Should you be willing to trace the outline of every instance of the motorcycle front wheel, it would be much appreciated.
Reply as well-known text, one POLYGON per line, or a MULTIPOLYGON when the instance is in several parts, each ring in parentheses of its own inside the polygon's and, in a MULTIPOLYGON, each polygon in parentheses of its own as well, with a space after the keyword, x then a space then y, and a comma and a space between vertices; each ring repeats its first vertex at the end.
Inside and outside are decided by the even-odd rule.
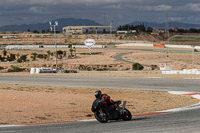
POLYGON ((125 109, 122 119, 125 121, 131 120, 132 119, 132 115, 130 111, 127 109, 125 109))
POLYGON ((108 122, 108 118, 105 112, 98 110, 94 112, 94 115, 97 120, 102 123, 104 123, 108 122))

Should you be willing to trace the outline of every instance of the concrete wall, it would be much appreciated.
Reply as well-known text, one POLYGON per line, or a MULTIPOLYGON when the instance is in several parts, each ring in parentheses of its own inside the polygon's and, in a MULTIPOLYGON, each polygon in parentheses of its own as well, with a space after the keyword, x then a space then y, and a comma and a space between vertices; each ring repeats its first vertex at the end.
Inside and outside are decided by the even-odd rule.
MULTIPOLYGON (((153 44, 149 43, 128 43, 124 44, 119 44, 114 46, 142 46, 153 47, 153 44)), ((190 45, 179 45, 169 44, 165 44, 165 47, 168 48, 190 48, 191 50, 192 46, 190 45)), ((193 48, 197 49, 200 49, 200 46, 196 46, 193 48)))
MULTIPOLYGON (((169 44, 165 44, 165 47, 172 48, 192 48, 192 46, 190 45, 177 45, 169 44)), ((200 49, 200 46, 196 46, 193 48, 197 49, 200 49)))
POLYGON ((198 69, 185 69, 181 70, 176 70, 166 71, 162 71, 162 74, 200 74, 200 70, 198 69))
POLYGON ((153 44, 149 43, 128 43, 124 44, 119 44, 114 46, 142 46, 153 47, 153 44))

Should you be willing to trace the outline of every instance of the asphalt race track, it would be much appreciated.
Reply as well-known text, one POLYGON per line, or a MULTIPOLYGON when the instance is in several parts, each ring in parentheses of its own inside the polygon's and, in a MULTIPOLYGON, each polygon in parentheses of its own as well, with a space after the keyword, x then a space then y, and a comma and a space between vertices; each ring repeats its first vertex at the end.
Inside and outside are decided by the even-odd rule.
POLYGON ((25 76, 15 76, 7 74, 8 75, 1 75, 0 73, 0 83, 3 84, 3 83, 8 84, 20 84, 35 85, 56 86, 80 87, 97 88, 109 88, 130 89, 150 90, 169 91, 185 91, 196 92, 200 92, 200 79, 190 79, 160 78, 135 78, 115 77, 95 77, 63 76, 39 76, 35 75, 25 76))
MULTIPOLYGON (((66 123, 54 124, 39 125, 23 126, 16 126, 0 127, 0 133, 91 133, 95 132, 106 133, 200 133, 200 109, 195 109, 193 110, 185 111, 173 113, 166 114, 152 115, 146 116, 134 117, 132 121, 113 121, 109 123, 103 124, 96 121, 87 121, 66 123)), ((2 75, 0 73, 0 83, 13 84, 22 84, 41 85, 45 85, 80 87, 103 88, 110 88, 133 89, 148 90, 171 91, 179 91, 200 92, 200 84, 199 79, 182 79, 160 78, 123 78, 115 77, 117 78, 105 77, 79 77, 57 76, 24 76, 2 75)), ((134 112, 131 113, 134 114, 134 112)))

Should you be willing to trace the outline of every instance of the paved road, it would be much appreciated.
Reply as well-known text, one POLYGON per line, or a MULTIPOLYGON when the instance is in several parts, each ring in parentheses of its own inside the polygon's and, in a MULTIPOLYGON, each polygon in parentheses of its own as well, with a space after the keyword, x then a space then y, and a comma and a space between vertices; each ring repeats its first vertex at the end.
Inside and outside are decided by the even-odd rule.
POLYGON ((123 122, 125 121, 112 122, 104 124, 100 123, 96 121, 86 122, 76 122, 72 123, 54 124, 44 125, 30 126, 14 127, 0 128, 0 132, 3 133, 57 133, 199 133, 200 129, 200 117, 199 119, 200 110, 193 110, 189 112, 183 112, 168 114, 151 116, 137 117, 136 117, 131 121, 123 122))
MULTIPOLYGON (((40 125, 30 126, 8 127, 0 127, 0 133, 13 133, 11 132, 20 133, 81 133, 90 133, 94 132, 113 133, 200 133, 200 109, 196 109, 194 110, 186 111, 168 114, 156 115, 151 116, 135 117, 132 121, 124 122, 113 122, 105 124, 102 124, 96 121, 88 122, 79 122, 58 124, 40 125)), ((200 86, 199 79, 175 79, 153 78, 120 78, 98 77, 97 78, 91 77, 75 77, 53 76, 55 77, 47 76, 18 76, 0 75, 0 83, 21 84, 35 84, 48 85, 65 86, 88 87, 93 87, 97 88, 101 86, 105 88, 112 88, 135 89, 149 89, 167 91, 165 90, 188 91, 200 91, 200 86)))
MULTIPOLYGON (((126 60, 122 58, 124 55, 131 54, 129 53, 121 53, 119 54, 114 56, 113 58, 120 61, 133 64, 133 63, 137 63, 135 62, 126 60)), ((140 64, 143 66, 149 67, 153 67, 150 65, 140 64)))

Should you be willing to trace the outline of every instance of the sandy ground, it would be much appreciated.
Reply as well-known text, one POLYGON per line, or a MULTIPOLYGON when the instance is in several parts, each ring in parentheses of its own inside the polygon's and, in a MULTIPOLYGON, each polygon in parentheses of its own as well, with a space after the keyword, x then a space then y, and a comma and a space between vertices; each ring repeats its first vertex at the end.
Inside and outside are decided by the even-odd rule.
MULTIPOLYGON (((142 51, 144 52, 138 51, 136 51, 131 53, 128 55, 126 55, 122 58, 129 61, 137 62, 141 64, 152 65, 156 65, 159 67, 160 67, 160 63, 162 63, 162 67, 164 67, 164 62, 166 61, 170 61, 170 63, 168 63, 169 68, 170 67, 172 66, 173 70, 179 70, 188 69, 192 69, 192 54, 190 53, 174 53, 160 52, 156 52, 142 51)), ((200 59, 200 54, 196 53, 195 55, 194 53, 194 68, 199 69, 200 69, 200 64, 198 60, 200 59)))
MULTIPOLYGON (((112 69, 123 70, 131 70, 132 68, 132 64, 116 60, 113 57, 118 54, 123 53, 130 53, 128 54, 123 56, 122 58, 129 61, 136 62, 147 65, 156 65, 160 68, 160 63, 166 61, 171 61, 171 63, 173 70, 192 69, 192 54, 190 53, 177 53, 157 52, 145 51, 133 50, 111 49, 92 49, 92 53, 99 52, 101 52, 101 54, 93 55, 83 55, 79 53, 88 53, 88 49, 77 49, 76 52, 77 57, 75 58, 69 59, 71 58, 58 59, 58 66, 60 66, 64 69, 74 69, 76 65, 77 67, 81 65, 117 65, 112 69)), ((6 72, 8 71, 6 70, 12 66, 16 66, 20 67, 25 68, 28 70, 33 67, 53 67, 54 64, 55 66, 55 59, 56 58, 52 57, 48 60, 40 59, 37 58, 36 61, 32 61, 30 58, 31 53, 46 54, 48 50, 52 51, 55 49, 23 49, 19 50, 8 50, 8 55, 11 53, 17 54, 18 53, 23 54, 27 54, 28 56, 29 61, 28 61, 24 63, 17 63, 16 61, 10 62, 2 62, 0 63, 0 67, 3 67, 7 69, 1 70, 0 71, 1 72, 6 72)), ((200 63, 197 61, 200 59, 200 55, 199 53, 195 53, 194 58, 194 68, 199 69, 200 69, 200 63)), ((66 50, 69 55, 69 49, 57 49, 60 50, 66 50)), ((151 70, 151 68, 149 67, 145 67, 145 70, 151 70)), ((141 48, 145 48, 143 47, 133 47, 136 49, 141 48)), ((145 49, 149 49, 147 46, 145 49)), ((2 53, 2 50, 0 50, 0 53, 2 53)), ((157 49, 159 48, 154 48, 157 49)), ((168 49, 163 49, 166 50, 168 49)), ((191 49, 186 49, 189 50, 191 49)))
MULTIPOLYGON (((48 122, 69 121, 85 119, 94 119, 93 114, 91 111, 91 104, 95 98, 93 93, 98 89, 80 88, 59 87, 43 86, 15 85, 0 84, 0 121, 0 125, 9 124, 16 124, 39 123, 48 122)), ((189 96, 183 96, 168 94, 167 92, 149 91, 122 90, 118 89, 101 89, 103 93, 107 93, 114 100, 128 100, 127 107, 133 114, 139 114, 168 109, 173 108, 187 106, 198 102, 200 101, 189 96)))

